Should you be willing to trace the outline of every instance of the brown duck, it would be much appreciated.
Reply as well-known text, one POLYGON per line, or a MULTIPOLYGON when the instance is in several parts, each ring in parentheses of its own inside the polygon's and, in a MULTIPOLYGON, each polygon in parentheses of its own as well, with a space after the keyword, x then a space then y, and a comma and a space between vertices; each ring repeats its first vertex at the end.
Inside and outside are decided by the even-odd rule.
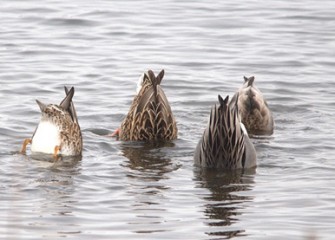
POLYGON ((128 141, 167 141, 176 139, 178 130, 170 105, 160 84, 164 76, 164 70, 162 70, 156 77, 153 71, 149 70, 140 77, 137 89, 137 93, 134 98, 127 115, 123 121, 120 128, 115 131, 112 135, 118 135, 121 140, 128 141))
POLYGON ((249 134, 256 135, 272 135, 274 128, 274 122, 272 114, 264 97, 262 93, 256 86, 254 82, 255 78, 253 76, 249 78, 244 77, 244 84, 233 97, 231 102, 235 102, 236 97, 238 100, 238 106, 240 117, 242 122, 245 126, 249 134))
POLYGON ((81 155, 82 149, 82 136, 75 109, 72 100, 74 93, 74 89, 73 87, 69 90, 65 87, 66 96, 59 105, 52 104, 46 105, 36 99, 36 101, 40 108, 42 114, 41 119, 31 139, 25 139, 20 153, 25 153, 27 144, 32 144, 31 149, 32 153, 38 153, 53 154, 55 157, 59 155, 72 156, 76 156, 81 155))
POLYGON ((219 94, 219 104, 216 104, 212 107, 208 124, 195 150, 194 159, 195 165, 200 167, 209 168, 231 170, 236 169, 251 168, 256 166, 256 152, 254 147, 248 136, 248 134, 245 129, 239 118, 238 111, 237 101, 229 103, 229 95, 223 100, 219 94), (232 108, 230 105, 236 105, 232 108))

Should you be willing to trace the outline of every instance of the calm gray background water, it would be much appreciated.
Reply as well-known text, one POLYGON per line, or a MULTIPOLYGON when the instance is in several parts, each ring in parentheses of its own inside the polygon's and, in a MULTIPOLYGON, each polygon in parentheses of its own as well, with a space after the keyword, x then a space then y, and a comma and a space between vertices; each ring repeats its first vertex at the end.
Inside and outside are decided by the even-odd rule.
POLYGON ((22 1, 1 1, 0 12, 0 239, 218 239, 234 237, 241 239, 332 239, 335 232, 335 164, 334 160, 335 52, 335 5, 333 1, 290 1, 286 0, 268 1, 178 1, 174 0, 66 1, 57 0, 41 1, 30 0, 22 1), (257 86, 262 90, 273 112, 276 124, 274 136, 253 139, 258 155, 258 166, 255 172, 233 173, 203 172, 193 166, 193 151, 207 122, 210 108, 217 100, 217 95, 231 95, 242 85, 243 75, 256 77, 257 86), (160 70, 165 68, 166 74, 162 84, 177 119, 180 137, 172 143, 151 145, 121 142, 102 136, 118 127, 127 112, 135 92, 138 77, 147 69, 160 70), (82 159, 67 159, 57 162, 38 160, 18 154, 23 139, 31 136, 40 118, 39 108, 35 102, 37 98, 47 103, 59 103, 64 96, 63 85, 76 86, 74 100, 84 137, 84 149, 82 159))

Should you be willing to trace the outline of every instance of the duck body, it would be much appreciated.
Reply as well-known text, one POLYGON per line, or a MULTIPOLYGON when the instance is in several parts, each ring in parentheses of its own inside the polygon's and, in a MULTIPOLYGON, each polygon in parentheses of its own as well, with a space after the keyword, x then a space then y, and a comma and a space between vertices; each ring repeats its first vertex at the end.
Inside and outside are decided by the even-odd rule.
POLYGON ((238 106, 232 108, 228 102, 229 98, 228 96, 223 100, 219 94, 219 104, 216 104, 212 107, 209 120, 204 132, 196 148, 194 156, 194 162, 198 167, 231 170, 236 169, 251 168, 256 166, 256 151, 245 130, 243 125, 240 121, 238 114, 238 106))
POLYGON ((25 152, 26 146, 27 143, 31 143, 31 153, 37 153, 52 154, 55 156, 59 155, 70 156, 76 156, 81 155, 82 149, 82 136, 75 109, 72 100, 74 93, 74 88, 72 87, 69 92, 65 86, 66 96, 59 105, 52 104, 46 105, 36 99, 36 101, 40 108, 42 115, 39 123, 31 139, 26 139, 21 152, 25 152))
POLYGON ((164 75, 164 69, 156 77, 153 72, 150 70, 141 76, 137 89, 137 93, 133 100, 128 113, 121 125, 119 133, 119 139, 126 141, 167 141, 176 139, 178 130, 172 111, 166 96, 160 84, 164 75))
POLYGON ((55 146, 60 146, 60 132, 58 126, 53 123, 47 120, 41 120, 37 127, 32 139, 31 151, 35 153, 39 153, 54 154, 55 148, 55 146))
POLYGON ((236 97, 237 98, 240 117, 242 122, 245 126, 249 134, 258 135, 272 135, 274 128, 274 122, 272 114, 264 97, 262 93, 256 86, 254 83, 254 77, 248 78, 244 77, 244 84, 233 97, 231 102, 235 102, 236 97))

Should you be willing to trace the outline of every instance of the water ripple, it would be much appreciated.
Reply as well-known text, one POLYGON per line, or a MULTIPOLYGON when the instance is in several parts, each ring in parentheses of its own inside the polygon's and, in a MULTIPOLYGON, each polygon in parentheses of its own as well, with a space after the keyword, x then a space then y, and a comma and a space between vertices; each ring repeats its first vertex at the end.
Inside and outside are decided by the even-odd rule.
POLYGON ((54 0, 42 5, 36 0, 18 1, 2 2, 2 23, 0 27, 0 166, 0 230, 0 238, 9 239, 69 238, 78 239, 156 239, 160 238, 209 239, 233 238, 256 239, 282 238, 303 239, 314 235, 318 238, 330 239, 333 235, 334 186, 330 183, 334 180, 334 80, 334 26, 333 1, 325 0, 322 4, 309 0, 301 2, 275 1, 261 3, 257 1, 233 2, 206 1, 198 2, 164 0, 159 3, 149 0, 139 3, 131 0, 88 2, 54 0), (258 166, 255 172, 237 172, 233 173, 202 171, 193 166, 194 149, 207 123, 210 109, 217 100, 217 94, 232 96, 243 83, 243 76, 253 76, 266 98, 275 118, 275 133, 270 137, 251 136, 257 152, 258 166), (162 85, 176 118, 179 131, 179 139, 167 144, 126 143, 105 136, 119 127, 128 110, 134 95, 138 78, 148 68, 157 72, 165 68, 165 76, 162 85), (64 97, 64 86, 75 86, 74 100, 84 139, 84 151, 81 159, 64 159, 57 161, 49 157, 32 156, 29 148, 26 155, 18 154, 24 138, 31 137, 41 116, 35 98, 47 103, 59 103, 64 97))

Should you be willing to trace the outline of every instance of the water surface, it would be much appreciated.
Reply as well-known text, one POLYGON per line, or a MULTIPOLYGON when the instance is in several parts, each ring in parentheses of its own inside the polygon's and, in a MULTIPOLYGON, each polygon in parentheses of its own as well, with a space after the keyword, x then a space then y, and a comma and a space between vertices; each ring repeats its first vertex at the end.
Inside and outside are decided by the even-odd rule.
POLYGON ((220 239, 229 238, 250 239, 307 239, 314 236, 318 239, 332 239, 334 233, 335 195, 334 130, 335 80, 335 7, 333 1, 303 1, 295 2, 284 0, 261 2, 253 0, 228 2, 216 1, 125 1, 36 1, 7 1, 1 3, 0 51, 0 239, 220 239), (256 171, 218 172, 200 170, 193 166, 193 152, 207 122, 210 108, 217 100, 217 95, 232 95, 242 85, 244 76, 256 76, 256 83, 267 99, 275 119, 275 131, 273 136, 252 139, 257 151, 258 165, 256 171), (165 144, 125 143, 102 136, 117 128, 128 110, 135 92, 138 77, 148 69, 152 69, 157 73, 164 68, 166 73, 162 84, 178 123, 179 135, 178 140, 165 144), (76 87, 74 99, 84 139, 83 157, 79 159, 70 158, 55 162, 31 157, 18 154, 23 140, 31 136, 41 116, 35 98, 47 103, 59 103, 64 97, 63 85, 76 87))

